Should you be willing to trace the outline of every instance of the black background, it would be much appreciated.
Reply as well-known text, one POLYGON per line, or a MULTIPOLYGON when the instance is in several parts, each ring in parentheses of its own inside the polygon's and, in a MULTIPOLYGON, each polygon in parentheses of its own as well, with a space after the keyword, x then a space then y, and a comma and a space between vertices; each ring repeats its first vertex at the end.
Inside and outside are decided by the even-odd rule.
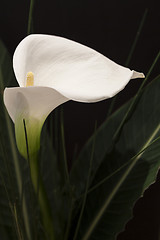
MULTIPOLYGON (((113 1, 101 0, 37 0, 34 12, 34 33, 43 33, 56 35, 68 38, 93 48, 118 63, 124 66, 145 10, 148 9, 147 17, 132 58, 129 64, 129 68, 144 72, 146 74, 159 50, 160 42, 160 12, 159 1, 149 1, 137 0, 133 1, 125 0, 111 0, 113 1)), ((110 102, 110 99, 100 103, 90 104, 84 104, 72 102, 64 104, 66 144, 68 152, 67 152, 69 160, 72 160, 73 148, 77 145, 79 150, 92 133, 97 119, 99 125, 105 120, 110 102)), ((160 239, 159 235, 160 219, 160 184, 157 178, 157 182, 153 185, 145 192, 144 197, 139 200, 134 208, 134 218, 127 224, 125 232, 121 233, 118 238, 120 240, 137 240, 141 239, 156 240, 160 239)), ((27 34, 27 27, 29 7, 30 2, 26 0, 15 0, 11 1, 1 0, 0 21, 0 36, 3 41, 12 55, 16 46, 27 34)), ((127 86, 124 91, 119 94, 115 108, 119 107, 128 99, 135 94, 142 80, 132 80, 127 86)), ((160 73, 160 62, 158 62, 150 78, 150 80, 160 73)))

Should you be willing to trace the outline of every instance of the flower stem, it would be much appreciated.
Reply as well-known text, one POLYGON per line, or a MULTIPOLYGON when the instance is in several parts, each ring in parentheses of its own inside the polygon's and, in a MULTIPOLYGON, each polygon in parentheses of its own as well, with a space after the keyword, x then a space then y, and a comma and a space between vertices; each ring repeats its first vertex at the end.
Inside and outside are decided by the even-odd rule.
POLYGON ((30 156, 29 151, 28 145, 27 130, 24 118, 23 120, 24 128, 26 143, 27 154, 28 158, 28 162, 30 169, 30 175, 33 186, 36 194, 40 209, 44 231, 46 236, 46 240, 55 240, 54 233, 52 217, 51 210, 50 208, 48 199, 43 182, 40 171, 39 161, 38 154, 40 152, 36 151, 33 155, 33 152, 30 156))
POLYGON ((30 0, 30 7, 29 11, 28 24, 27 34, 29 35, 29 34, 33 33, 33 12, 34 8, 35 0, 30 0))
POLYGON ((44 226, 44 230, 46 235, 46 239, 49 240, 55 240, 53 227, 53 223, 52 219, 51 210, 49 206, 49 202, 47 196, 43 183, 42 178, 40 173, 38 157, 37 158, 37 155, 30 159, 30 171, 32 183, 35 191, 37 195, 38 202, 40 207, 41 214, 43 226, 44 226))

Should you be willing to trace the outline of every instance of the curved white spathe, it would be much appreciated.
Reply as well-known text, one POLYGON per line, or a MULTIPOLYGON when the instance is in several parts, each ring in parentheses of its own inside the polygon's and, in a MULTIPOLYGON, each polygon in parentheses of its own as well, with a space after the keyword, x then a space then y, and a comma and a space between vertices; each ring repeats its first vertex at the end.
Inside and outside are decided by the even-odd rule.
POLYGON ((34 86, 46 86, 54 89, 66 98, 77 101, 84 102, 94 102, 109 98, 121 91, 132 78, 143 78, 144 75, 121 66, 115 63, 101 54, 90 48, 70 40, 63 38, 54 36, 37 34, 33 34, 28 36, 20 42, 14 53, 13 61, 13 65, 16 77, 20 87, 25 87, 27 73, 31 71, 34 75, 34 86))
POLYGON ((18 118, 21 113, 21 117, 25 119, 33 118, 35 119, 39 119, 44 121, 51 111, 53 110, 59 105, 69 100, 60 94, 60 93, 53 89, 48 87, 36 87, 32 86, 34 87, 24 87, 6 88, 4 91, 4 102, 10 116, 14 123, 17 116, 18 118))

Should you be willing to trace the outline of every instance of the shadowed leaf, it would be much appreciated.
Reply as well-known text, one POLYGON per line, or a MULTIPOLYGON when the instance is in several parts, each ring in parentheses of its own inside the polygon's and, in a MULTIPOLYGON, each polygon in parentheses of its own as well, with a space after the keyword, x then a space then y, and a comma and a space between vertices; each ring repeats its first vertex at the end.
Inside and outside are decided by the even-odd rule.
MULTIPOLYGON (((126 104, 112 115, 100 128, 96 134, 95 152, 92 170, 92 179, 90 183, 90 187, 95 189, 89 192, 80 230, 80 232, 78 239, 88 240, 86 239, 102 239, 113 240, 115 237, 123 228, 128 219, 132 216, 132 209, 135 202, 143 193, 148 186, 155 181, 158 169, 160 165, 160 140, 158 139, 152 144, 153 140, 160 136, 160 77, 157 77, 154 81, 145 88, 132 114, 124 126, 116 143, 113 144, 112 140, 113 136, 119 125, 127 109, 130 102, 126 104)), ((79 198, 84 192, 87 176, 89 164, 89 159, 93 138, 93 136, 83 149, 76 164, 73 168, 71 174, 71 181, 74 187, 76 198, 79 198)))

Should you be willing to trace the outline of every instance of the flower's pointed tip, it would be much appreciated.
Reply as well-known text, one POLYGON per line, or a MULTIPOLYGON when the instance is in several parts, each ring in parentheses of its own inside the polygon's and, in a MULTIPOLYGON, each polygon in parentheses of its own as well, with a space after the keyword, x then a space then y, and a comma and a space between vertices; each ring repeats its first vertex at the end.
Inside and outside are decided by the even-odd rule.
POLYGON ((145 75, 144 74, 133 70, 132 72, 133 72, 131 79, 140 78, 145 78, 145 75))

